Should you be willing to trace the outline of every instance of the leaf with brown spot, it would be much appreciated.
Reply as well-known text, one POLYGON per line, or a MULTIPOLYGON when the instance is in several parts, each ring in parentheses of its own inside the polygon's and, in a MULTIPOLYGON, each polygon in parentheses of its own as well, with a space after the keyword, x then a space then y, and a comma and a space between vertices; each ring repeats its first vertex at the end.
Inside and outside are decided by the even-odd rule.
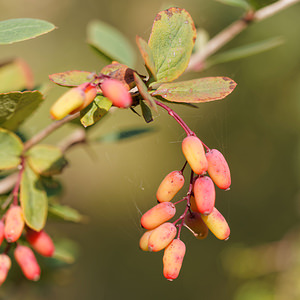
POLYGON ((237 84, 231 79, 227 77, 207 77, 203 78, 180 82, 172 83, 167 83, 160 85, 158 89, 151 94, 154 96, 160 96, 169 101, 175 102, 194 103, 206 102, 223 99, 233 91, 237 84))
POLYGON ((157 82, 169 82, 174 80, 180 76, 185 70, 189 62, 196 38, 196 31, 193 20, 188 12, 184 9, 171 7, 167 10, 161 11, 156 17, 152 29, 148 44, 152 51, 157 73, 157 82))
POLYGON ((59 85, 69 87, 74 87, 84 83, 87 82, 91 81, 92 79, 91 77, 93 73, 91 72, 86 71, 72 70, 74 71, 69 71, 58 73, 56 73, 49 75, 49 79, 53 82, 59 85))

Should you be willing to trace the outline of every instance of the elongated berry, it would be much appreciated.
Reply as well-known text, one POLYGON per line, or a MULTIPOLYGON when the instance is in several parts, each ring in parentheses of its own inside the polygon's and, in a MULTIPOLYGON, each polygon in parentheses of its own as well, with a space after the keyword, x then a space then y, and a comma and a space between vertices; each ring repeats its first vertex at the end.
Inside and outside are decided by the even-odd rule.
POLYGON ((102 82, 101 87, 103 94, 106 97, 111 101, 112 101, 113 105, 122 108, 126 108, 130 107, 132 103, 132 99, 130 94, 126 88, 119 80, 113 79, 107 79, 102 82))
POLYGON ((159 187, 156 194, 157 200, 160 202, 167 202, 172 200, 173 198, 179 191, 183 186, 184 184, 184 177, 181 171, 173 171, 170 173, 164 178, 159 187))
POLYGON ((4 254, 0 254, 0 287, 3 284, 6 279, 8 272, 11 266, 11 261, 8 255, 4 254))
POLYGON ((20 206, 16 206, 14 205, 10 207, 6 213, 5 223, 4 232, 4 236, 7 241, 11 243, 17 241, 20 237, 22 233, 24 226, 24 219, 22 210, 20 206))
POLYGON ((188 136, 183 140, 182 145, 182 150, 185 157, 193 171, 197 174, 202 174, 207 171, 208 165, 203 145, 201 141, 198 137, 194 136, 188 136))
POLYGON ((139 244, 140 249, 144 251, 149 251, 148 247, 148 243, 149 239, 150 236, 153 231, 154 230, 149 230, 145 232, 140 239, 139 244))
POLYGON ((79 87, 76 87, 69 90, 60 97, 53 105, 50 110, 50 113, 53 119, 58 120, 62 119, 75 110, 83 105, 85 100, 85 93, 83 89, 79 87))
POLYGON ((178 239, 174 239, 171 244, 169 244, 166 248, 164 252, 163 259, 163 271, 164 277, 170 281, 171 281, 177 278, 179 274, 182 264, 183 260, 186 250, 185 244, 180 240, 178 239))
POLYGON ((169 202, 162 202, 153 207, 144 214, 141 219, 141 224, 143 228, 148 229, 148 230, 153 229, 165 222, 169 220, 175 215, 176 211, 175 205, 173 203, 169 202))
POLYGON ((190 209, 194 212, 198 212, 198 209, 196 205, 195 199, 193 195, 191 195, 190 200, 190 209))
POLYGON ((206 157, 208 162, 208 173, 214 182, 219 188, 223 189, 227 189, 230 187, 231 183, 231 179, 230 170, 226 160, 222 154, 222 153, 215 149, 212 149, 206 153, 206 157))
POLYGON ((44 256, 49 257, 53 256, 55 249, 54 243, 53 242, 50 236, 43 230, 37 232, 33 230, 29 229, 26 234, 26 238, 29 243, 35 251, 44 256))
POLYGON ((210 177, 206 176, 201 176, 196 179, 196 180, 194 184, 193 189, 197 211, 201 213, 202 214, 207 215, 211 213, 214 207, 215 203, 215 189, 214 184, 210 177))
POLYGON ((214 208, 211 214, 204 216, 206 215, 201 215, 202 219, 209 229, 218 239, 222 240, 226 240, 228 239, 230 234, 230 230, 229 226, 227 222, 221 213, 214 207, 214 208))
POLYGON ((201 214, 196 212, 186 214, 184 220, 185 226, 192 232, 197 239, 203 239, 207 237, 208 233, 208 228, 204 222, 201 217, 201 214))
POLYGON ((29 247, 21 245, 18 245, 15 250, 14 252, 14 256, 21 269, 23 273, 27 279, 35 281, 39 280, 41 271, 37 261, 33 252, 29 247))
POLYGON ((155 252, 159 251, 163 249, 170 244, 175 237, 177 232, 176 227, 174 224, 168 222, 163 224, 162 224, 158 227, 154 229, 152 233, 150 234, 148 242, 148 250, 151 251, 155 252))
POLYGON ((4 239, 4 228, 5 226, 3 221, 1 219, 0 221, 0 245, 1 245, 4 239))

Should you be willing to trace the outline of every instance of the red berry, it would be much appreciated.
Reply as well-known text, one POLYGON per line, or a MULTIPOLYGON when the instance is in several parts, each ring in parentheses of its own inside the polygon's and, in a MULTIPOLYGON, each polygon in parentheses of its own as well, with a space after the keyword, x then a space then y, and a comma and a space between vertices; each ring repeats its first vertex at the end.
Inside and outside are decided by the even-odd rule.
POLYGON ((38 232, 29 229, 26 234, 26 238, 29 243, 35 251, 44 256, 49 257, 53 256, 55 249, 55 247, 52 240, 48 234, 43 230, 42 230, 38 232))
POLYGON ((4 236, 7 241, 11 243, 17 241, 20 237, 22 233, 24 226, 24 222, 23 213, 21 208, 22 207, 14 205, 10 207, 6 213, 5 223, 4 232, 4 236))

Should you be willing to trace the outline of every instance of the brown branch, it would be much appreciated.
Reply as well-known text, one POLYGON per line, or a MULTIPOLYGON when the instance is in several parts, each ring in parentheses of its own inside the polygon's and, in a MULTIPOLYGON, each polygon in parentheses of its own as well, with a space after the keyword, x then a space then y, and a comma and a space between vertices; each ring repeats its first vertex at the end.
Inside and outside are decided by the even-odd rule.
POLYGON ((252 23, 261 21, 273 15, 290 6, 299 2, 300 0, 280 0, 255 12, 250 11, 241 19, 236 21, 223 30, 214 37, 206 44, 205 48, 198 52, 194 53, 191 57, 188 67, 186 71, 198 71, 202 69, 205 63, 206 59, 215 53, 245 29, 252 23))

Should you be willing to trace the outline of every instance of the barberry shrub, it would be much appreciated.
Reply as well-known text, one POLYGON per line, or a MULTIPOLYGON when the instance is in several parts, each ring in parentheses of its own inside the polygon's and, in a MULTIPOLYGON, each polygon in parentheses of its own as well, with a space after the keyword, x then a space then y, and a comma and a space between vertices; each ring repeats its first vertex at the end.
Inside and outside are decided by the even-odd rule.
MULTIPOLYGON (((83 218, 75 209, 60 204, 57 199, 61 191, 60 183, 55 176, 61 173, 67 164, 66 151, 75 144, 91 142, 86 134, 73 138, 62 146, 50 145, 39 143, 49 134, 67 122, 73 121, 85 128, 95 125, 113 108, 130 109, 137 115, 136 107, 140 107, 142 116, 147 124, 153 120, 152 113, 162 108, 175 120, 187 136, 182 141, 182 152, 184 159, 181 168, 172 171, 164 177, 156 193, 158 203, 142 215, 141 224, 146 231, 141 238, 139 245, 142 250, 155 252, 164 250, 163 261, 163 275, 170 281, 178 277, 186 250, 186 245, 181 239, 181 231, 184 226, 191 231, 197 239, 204 239, 210 230, 219 240, 228 240, 230 232, 228 223, 215 206, 215 184, 219 189, 228 190, 231 184, 229 167, 221 152, 206 145, 174 110, 169 107, 168 103, 186 104, 192 108, 199 103, 223 99, 235 89, 236 85, 235 81, 225 76, 200 78, 184 81, 175 81, 187 70, 193 50, 195 52, 196 29, 190 14, 184 9, 173 7, 158 13, 154 21, 148 42, 141 37, 136 36, 136 42, 145 65, 145 71, 142 75, 132 67, 132 55, 128 46, 121 35, 102 23, 91 23, 88 38, 90 45, 112 62, 97 72, 73 70, 49 75, 51 82, 68 89, 52 106, 49 113, 54 122, 34 136, 30 137, 22 135, 22 122, 30 116, 46 98, 41 91, 35 88, 30 69, 22 59, 11 60, 1 65, 3 82, 0 86, 0 161, 2 196, 0 229, 1 253, 0 269, 1 285, 5 280, 11 266, 11 258, 18 263, 26 279, 37 281, 43 273, 35 256, 40 255, 68 261, 60 247, 45 230, 47 218, 54 217, 69 221, 78 222, 83 218), (184 186, 187 166, 190 166, 189 182, 185 197, 178 200, 173 199, 184 186), (177 212, 176 205, 185 202, 185 207, 176 220, 172 222, 177 212), (109 49, 117 40, 120 49, 109 49), (107 38, 107 30, 110 34, 107 43, 101 43, 102 38, 107 38)), ((54 29, 54 25, 44 21, 31 19, 16 19, 0 22, 0 44, 7 44, 29 39, 48 32, 54 29), (8 28, 15 33, 12 36, 3 32, 8 28), (31 31, 22 31, 22 27, 33 27, 31 31)), ((146 129, 120 132, 120 138, 136 135, 147 131, 146 129)))

